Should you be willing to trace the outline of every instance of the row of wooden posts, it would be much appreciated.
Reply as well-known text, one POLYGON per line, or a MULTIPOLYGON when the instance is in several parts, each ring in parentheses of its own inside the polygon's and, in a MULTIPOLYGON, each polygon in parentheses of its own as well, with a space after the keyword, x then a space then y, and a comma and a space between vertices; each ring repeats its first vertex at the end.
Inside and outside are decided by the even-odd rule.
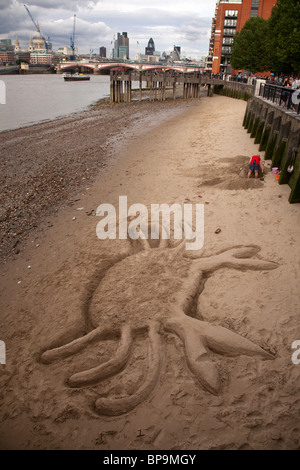
POLYGON ((175 101, 179 89, 184 99, 200 97, 201 77, 200 73, 191 74, 187 74, 175 72, 139 72, 131 71, 127 72, 123 71, 111 71, 110 76, 110 99, 111 103, 132 102, 132 95, 137 93, 139 101, 142 101, 144 92, 151 101, 165 101, 167 91, 171 91, 171 95, 175 101), (132 89, 132 82, 138 82, 140 87, 132 89))

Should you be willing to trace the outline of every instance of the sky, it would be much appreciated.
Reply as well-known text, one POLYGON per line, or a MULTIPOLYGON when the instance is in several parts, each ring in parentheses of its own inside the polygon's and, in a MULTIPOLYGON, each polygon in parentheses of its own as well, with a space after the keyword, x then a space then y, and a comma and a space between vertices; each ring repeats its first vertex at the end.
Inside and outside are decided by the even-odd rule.
POLYGON ((29 9, 35 21, 39 22, 41 33, 52 42, 54 51, 63 46, 70 46, 70 38, 73 32, 74 14, 76 15, 75 36, 75 44, 80 54, 93 52, 99 54, 99 47, 104 46, 107 50, 107 57, 111 54, 112 42, 117 33, 127 32, 129 39, 129 54, 131 59, 135 59, 135 54, 139 52, 144 53, 150 37, 154 40, 156 51, 170 53, 175 46, 181 46, 181 56, 193 59, 199 59, 208 54, 212 18, 215 12, 216 0, 151 0, 151 2, 143 0, 37 0, 0 0, 0 39, 9 38, 14 42, 17 35, 20 42, 21 48, 27 49, 29 37, 34 35, 35 28, 24 6, 24 2, 29 9))

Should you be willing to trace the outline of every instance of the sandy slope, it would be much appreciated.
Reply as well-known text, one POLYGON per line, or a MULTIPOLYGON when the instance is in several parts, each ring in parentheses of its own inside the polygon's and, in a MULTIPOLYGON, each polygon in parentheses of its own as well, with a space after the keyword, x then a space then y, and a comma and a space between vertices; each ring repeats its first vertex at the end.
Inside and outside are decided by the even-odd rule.
MULTIPOLYGON (((242 178, 249 157, 259 150, 241 125, 246 103, 223 97, 205 98, 169 113, 163 109, 147 132, 142 132, 139 126, 131 128, 120 142, 117 159, 100 174, 95 183, 80 193, 74 206, 65 208, 47 221, 51 227, 33 233, 18 259, 5 265, 1 273, 1 339, 7 343, 7 365, 1 365, 1 391, 0 440, 2 449, 296 449, 300 446, 300 366, 292 363, 292 342, 300 338, 299 313, 300 206, 288 204, 289 188, 278 184, 270 171, 263 182, 242 178), (203 203, 205 210, 205 244, 199 256, 210 257, 235 246, 257 245, 261 250, 251 258, 271 261, 278 264, 277 270, 249 270, 245 268, 211 270, 202 292, 199 286, 193 307, 187 312, 193 316, 195 328, 188 329, 187 341, 191 341, 201 321, 226 328, 251 341, 273 355, 275 359, 264 359, 257 355, 238 354, 228 357, 227 333, 222 330, 223 354, 208 349, 209 368, 213 364, 218 374, 221 388, 217 394, 210 393, 196 378, 189 365, 190 356, 178 335, 165 327, 182 298, 183 284, 188 281, 193 262, 165 247, 153 263, 155 249, 142 253, 127 240, 100 241, 96 236, 97 217, 89 215, 101 202, 117 206, 119 195, 128 195, 128 204, 179 203, 203 203), (115 357, 118 343, 118 326, 150 323, 155 320, 162 324, 158 336, 162 345, 162 363, 158 367, 155 356, 148 364, 148 330, 136 332, 127 363, 100 382, 74 387, 69 386, 69 378, 77 372, 95 367, 115 357), (115 416, 102 415, 96 405, 99 398, 129 397, 144 386, 148 370, 161 369, 153 388, 131 411, 115 416), (96 326, 112 322, 112 330, 77 353, 49 364, 40 361, 42 351, 81 337, 96 326), (129 314, 128 323, 121 314, 125 311, 129 314)), ((196 293, 190 284, 184 291, 188 296, 196 293)))

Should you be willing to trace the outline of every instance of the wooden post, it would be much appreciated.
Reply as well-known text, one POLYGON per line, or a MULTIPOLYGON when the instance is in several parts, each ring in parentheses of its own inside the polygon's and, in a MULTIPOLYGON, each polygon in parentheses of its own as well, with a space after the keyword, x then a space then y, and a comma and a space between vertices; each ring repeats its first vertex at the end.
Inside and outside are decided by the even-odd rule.
POLYGON ((114 101, 114 84, 113 71, 110 71, 110 103, 113 103, 114 101))
POLYGON ((142 97, 142 73, 140 70, 139 75, 139 100, 141 103, 142 97))
POLYGON ((122 81, 118 80, 117 83, 118 92, 117 93, 117 102, 120 103, 121 101, 121 91, 122 81))
POLYGON ((128 101, 130 104, 131 100, 131 84, 132 86, 131 79, 131 72, 129 71, 128 89, 128 101))

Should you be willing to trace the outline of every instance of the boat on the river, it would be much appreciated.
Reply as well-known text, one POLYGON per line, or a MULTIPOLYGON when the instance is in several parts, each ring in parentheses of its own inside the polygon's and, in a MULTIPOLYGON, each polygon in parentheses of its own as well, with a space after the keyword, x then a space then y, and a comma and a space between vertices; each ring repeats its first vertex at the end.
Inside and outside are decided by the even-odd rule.
POLYGON ((63 77, 65 81, 77 81, 90 80, 90 76, 89 75, 85 75, 77 73, 73 74, 67 74, 63 77))

